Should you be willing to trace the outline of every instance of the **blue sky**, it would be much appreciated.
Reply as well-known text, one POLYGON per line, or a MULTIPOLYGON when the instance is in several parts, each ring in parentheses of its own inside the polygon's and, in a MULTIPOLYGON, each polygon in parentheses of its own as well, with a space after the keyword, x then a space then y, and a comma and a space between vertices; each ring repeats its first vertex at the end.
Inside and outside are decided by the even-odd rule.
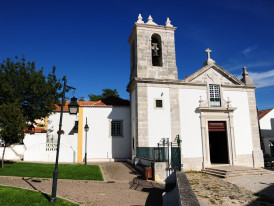
POLYGON ((9 57, 22 56, 23 53, 27 60, 34 61, 38 67, 44 67, 45 73, 51 71, 54 64, 57 68, 58 77, 67 76, 69 85, 77 88, 76 97, 84 96, 87 100, 88 94, 101 94, 101 89, 108 88, 117 89, 122 98, 129 99, 129 95, 126 91, 126 87, 129 81, 129 50, 128 39, 133 25, 137 20, 138 14, 141 13, 145 22, 150 14, 157 24, 164 25, 168 16, 172 24, 178 28, 175 32, 176 54, 179 79, 186 77, 202 67, 203 63, 206 59, 205 48, 212 49, 211 57, 218 64, 233 74, 238 77, 242 72, 242 67, 246 66, 250 75, 259 86, 256 90, 257 105, 261 109, 274 108, 274 0, 243 0, 171 1, 128 1, 124 0, 104 1, 65 0, 61 1, 27 0, 8 1, 0 0, 0 61, 9 57))

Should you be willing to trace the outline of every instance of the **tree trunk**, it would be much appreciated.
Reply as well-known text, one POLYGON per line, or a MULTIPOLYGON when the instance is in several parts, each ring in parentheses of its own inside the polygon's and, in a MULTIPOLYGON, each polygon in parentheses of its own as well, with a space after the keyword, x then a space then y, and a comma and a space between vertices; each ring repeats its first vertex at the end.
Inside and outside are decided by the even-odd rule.
POLYGON ((4 168, 4 157, 6 146, 4 146, 4 148, 2 156, 2 161, 1 168, 4 168))

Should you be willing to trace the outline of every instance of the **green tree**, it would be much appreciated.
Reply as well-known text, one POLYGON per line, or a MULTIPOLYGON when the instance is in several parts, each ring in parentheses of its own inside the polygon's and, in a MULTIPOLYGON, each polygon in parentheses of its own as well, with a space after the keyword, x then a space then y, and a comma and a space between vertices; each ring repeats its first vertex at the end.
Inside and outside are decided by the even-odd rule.
MULTIPOLYGON (((56 78, 54 66, 52 72, 45 76, 43 73, 43 68, 36 70, 35 62, 26 62, 24 57, 19 60, 15 56, 15 61, 9 58, 0 63, 0 112, 0 138, 8 145, 20 142, 20 140, 24 138, 24 134, 23 132, 26 122, 34 122, 34 120, 46 117, 55 109, 54 105, 59 103, 59 98, 62 96, 60 91, 62 87, 60 80, 56 78)), ((4 148, 2 160, 2 165, 4 158, 5 148, 4 148)))
POLYGON ((85 101, 85 98, 84 97, 80 97, 78 101, 85 101))
POLYGON ((20 111, 20 107, 21 106, 16 103, 11 103, 7 104, 4 104, 0 105, 0 137, 3 142, 4 140, 4 147, 2 155, 2 162, 1 167, 4 168, 4 158, 6 146, 10 146, 12 144, 20 142, 24 137, 24 131, 23 131, 26 126, 26 121, 21 110, 20 111))
POLYGON ((115 89, 111 90, 113 89, 105 88, 107 89, 102 89, 102 93, 101 95, 97 95, 93 94, 88 95, 91 102, 92 101, 98 101, 107 97, 111 96, 120 97, 120 95, 119 95, 117 90, 115 89))
POLYGON ((9 58, 0 63, 0 106, 4 103, 17 103, 20 107, 23 114, 27 121, 34 122, 35 119, 39 119, 48 116, 54 109, 54 104, 58 104, 61 96, 61 92, 60 91, 62 87, 61 81, 57 79, 55 73, 55 68, 54 66, 52 72, 45 76, 43 73, 43 68, 36 70, 35 62, 26 62, 24 57, 19 60, 16 56, 14 61, 9 58))

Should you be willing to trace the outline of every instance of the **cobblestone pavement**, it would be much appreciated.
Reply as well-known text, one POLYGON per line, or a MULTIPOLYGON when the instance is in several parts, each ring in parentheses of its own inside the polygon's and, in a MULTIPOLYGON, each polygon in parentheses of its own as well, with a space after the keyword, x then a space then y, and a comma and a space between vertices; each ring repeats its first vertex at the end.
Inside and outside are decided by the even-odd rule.
POLYGON ((231 205, 266 206, 274 205, 274 191, 272 187, 274 182, 274 175, 258 175, 229 178, 225 179, 201 173, 186 173, 188 179, 194 191, 202 205, 224 205, 229 206, 231 205))
MULTIPOLYGON (((58 179, 57 196, 73 201, 81 205, 98 206, 124 206, 161 205, 162 201, 161 195, 163 191, 162 187, 156 183, 142 180, 130 170, 127 164, 115 162, 111 162, 107 163, 96 163, 101 166, 105 180, 105 182, 81 180, 66 180, 58 179)), ((36 190, 45 193, 51 194, 52 183, 52 179, 41 178, 7 177, 0 176, 0 184, 4 185, 17 187, 36 190)))

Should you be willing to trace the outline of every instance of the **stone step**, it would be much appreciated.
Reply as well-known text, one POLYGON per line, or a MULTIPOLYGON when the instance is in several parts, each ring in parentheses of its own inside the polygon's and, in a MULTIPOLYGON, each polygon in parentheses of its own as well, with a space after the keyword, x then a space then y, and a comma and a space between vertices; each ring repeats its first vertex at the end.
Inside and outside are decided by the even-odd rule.
POLYGON ((217 168, 204 168, 206 169, 202 170, 205 174, 208 174, 220 177, 225 177, 223 178, 230 177, 242 176, 251 175, 259 175, 270 174, 270 172, 266 170, 258 168, 253 168, 235 169, 236 170, 230 169, 226 170, 222 168, 223 169, 217 168))

